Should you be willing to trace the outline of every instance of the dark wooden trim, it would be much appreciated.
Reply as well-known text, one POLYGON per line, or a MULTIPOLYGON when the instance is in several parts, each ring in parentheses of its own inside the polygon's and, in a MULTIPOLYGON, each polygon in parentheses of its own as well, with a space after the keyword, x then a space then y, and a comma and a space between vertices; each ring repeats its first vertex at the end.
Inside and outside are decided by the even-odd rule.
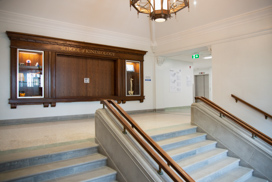
POLYGON ((173 181, 181 181, 194 182, 194 180, 165 152, 150 136, 146 134, 136 122, 117 104, 112 100, 104 100, 100 102, 105 105, 110 111, 119 121, 123 126, 125 130, 129 131, 129 132, 133 137, 156 162, 159 166, 159 168, 163 169, 169 176, 173 181), (143 136, 145 140, 142 139, 143 136), (182 177, 183 179, 179 178, 182 177), (135 129, 136 131, 133 130, 135 129))
MULTIPOLYGON (((56 102, 71 102, 94 101, 99 101, 102 99, 113 99, 118 101, 118 103, 129 101, 137 100, 141 102, 145 99, 144 95, 143 70, 143 62, 146 51, 96 44, 44 36, 7 31, 6 33, 10 40, 10 56, 11 60, 10 65, 10 95, 9 104, 11 104, 11 108, 16 108, 17 105, 43 104, 46 108, 51 104, 52 108, 56 106, 56 102), (44 79, 44 98, 18 98, 17 87, 17 70, 19 65, 17 65, 17 49, 27 49, 35 51, 43 51, 44 53, 43 71, 44 79), (92 87, 85 88, 86 92, 85 93, 82 84, 78 87, 80 97, 67 97, 70 95, 63 92, 68 90, 67 84, 63 86, 57 83, 65 83, 61 80, 65 80, 67 72, 60 70, 58 66, 58 62, 61 56, 75 57, 76 60, 85 59, 87 65, 93 60, 97 59, 104 69, 106 74, 101 75, 99 71, 92 75, 100 85, 92 85, 92 87), (126 96, 126 84, 125 80, 126 68, 126 60, 132 60, 139 61, 142 73, 141 74, 141 86, 140 96, 126 96), (86 94, 90 92, 90 88, 95 88, 106 91, 104 95, 94 94, 86 94), (99 95, 98 97, 94 97, 93 95, 99 95), (66 75, 62 77, 59 75, 66 75), (62 71, 61 73, 57 71, 62 71)), ((78 73, 83 73, 84 77, 81 79, 91 75, 86 65, 86 70, 82 70, 80 66, 78 73)), ((66 64, 68 62, 66 58, 62 63, 66 64)), ((73 64, 70 63, 69 68, 73 68, 73 64)))
MULTIPOLYGON (((19 42, 26 42, 36 44, 43 44, 42 49, 45 50, 57 50, 58 52, 71 53, 71 52, 75 53, 92 55, 93 54, 87 51, 88 49, 98 51, 108 51, 112 53, 121 54, 125 54, 138 55, 142 57, 142 55, 146 54, 147 51, 137 50, 125 48, 109 46, 105 45, 97 44, 90 43, 58 38, 51 37, 38 35, 21 33, 17 32, 7 31, 6 33, 11 41, 15 41, 18 43, 11 45, 11 46, 15 48, 20 48, 21 43, 19 42), (85 51, 84 52, 79 49, 85 49, 85 51), (50 45, 52 46, 47 46, 50 45)), ((103 55, 106 57, 105 54, 101 53, 100 56, 103 55)), ((139 59, 143 62, 143 58, 139 59)), ((113 57, 115 56, 110 56, 113 57)))
POLYGON ((219 112, 221 117, 222 115, 226 117, 227 117, 245 129, 252 133, 252 136, 256 136, 258 137, 267 143, 271 145, 272 145, 272 138, 271 138, 255 128, 250 125, 237 117, 233 115, 219 106, 215 104, 215 103, 204 97, 195 97, 196 100, 199 100, 203 102, 219 112))
POLYGON ((271 115, 256 107, 247 102, 240 98, 232 94, 230 95, 235 99, 236 103, 239 101, 252 108, 257 111, 261 113, 265 116, 265 119, 269 118, 268 117, 272 119, 272 115, 271 115))
POLYGON ((10 89, 10 94, 12 99, 18 98, 17 97, 17 49, 13 48, 11 48, 11 52, 10 57, 11 57, 10 70, 10 82, 11 80, 10 89))

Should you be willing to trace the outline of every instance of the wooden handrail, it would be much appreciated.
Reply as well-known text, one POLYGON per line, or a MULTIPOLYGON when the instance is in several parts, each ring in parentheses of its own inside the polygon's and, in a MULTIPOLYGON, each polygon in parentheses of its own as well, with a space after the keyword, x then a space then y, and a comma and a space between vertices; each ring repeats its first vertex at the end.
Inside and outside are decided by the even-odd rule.
POLYGON ((230 95, 235 99, 236 103, 239 101, 240 101, 250 107, 263 114, 264 114, 266 120, 268 117, 272 118, 272 115, 269 114, 254 106, 240 98, 232 94, 230 95))
POLYGON ((124 128, 123 132, 126 133, 126 129, 131 135, 144 149, 154 160, 158 165, 159 167, 159 174, 161 171, 161 169, 163 169, 173 181, 178 181, 194 182, 194 180, 165 152, 150 136, 146 134, 136 122, 121 108, 117 103, 112 100, 102 100, 101 103, 108 108, 108 109, 118 120, 123 126, 124 128), (145 140, 141 139, 142 136, 145 140), (140 134, 141 136, 138 135, 140 134))
POLYGON ((230 113, 219 106, 215 104, 215 103, 204 97, 195 97, 196 100, 200 100, 211 107, 216 110, 220 113, 220 117, 222 117, 222 115, 229 118, 230 119, 241 126, 247 130, 252 133, 252 138, 258 137, 267 143, 271 145, 272 145, 272 138, 271 138, 255 128, 230 113))

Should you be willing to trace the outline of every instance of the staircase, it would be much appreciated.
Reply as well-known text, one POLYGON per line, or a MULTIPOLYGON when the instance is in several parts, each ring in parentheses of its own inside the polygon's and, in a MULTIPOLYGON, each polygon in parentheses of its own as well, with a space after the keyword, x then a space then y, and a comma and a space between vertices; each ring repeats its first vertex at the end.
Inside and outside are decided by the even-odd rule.
POLYGON ((91 142, 84 142, 65 146, 54 147, 45 149, 33 150, 3 155, 0 156, 0 181, 20 181, 26 182, 31 181, 35 182, 42 181, 57 181, 61 182, 74 181, 85 181, 106 182, 115 181, 117 172, 107 166, 107 157, 104 156, 98 153, 98 145, 91 142))
POLYGON ((227 149, 218 148, 216 147, 217 143, 216 141, 208 140, 205 133, 201 133, 197 132, 197 127, 189 124, 186 124, 162 129, 158 129, 147 131, 147 133, 180 165, 195 181, 202 182, 208 181, 209 182, 230 182, 234 181, 245 182, 263 182, 268 181, 260 178, 258 178, 253 176, 253 169, 243 167, 239 165, 240 160, 237 158, 229 157, 227 149))
MULTIPOLYGON (((85 142, 70 145, 55 147, 3 155, 0 156, 0 181, 18 181, 22 182, 31 181, 56 181, 60 182, 75 181, 90 181, 101 182, 116 181, 117 172, 107 166, 107 157, 98 153, 98 145, 91 142, 85 142)), ((229 157, 227 149, 217 148, 217 141, 207 140, 207 134, 197 132, 197 127, 189 124, 185 124, 164 128, 154 129, 146 132, 197 182, 230 182, 234 181, 245 182, 265 182, 266 180, 253 176, 253 169, 245 167, 239 165, 240 160, 237 158, 229 157)))

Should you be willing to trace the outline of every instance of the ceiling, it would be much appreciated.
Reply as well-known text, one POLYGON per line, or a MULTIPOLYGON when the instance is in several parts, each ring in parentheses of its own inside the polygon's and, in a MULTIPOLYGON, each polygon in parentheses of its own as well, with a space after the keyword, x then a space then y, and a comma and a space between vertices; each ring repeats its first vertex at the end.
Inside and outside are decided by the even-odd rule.
MULTIPOLYGON (((129 0, 59 0, 0 0, 0 10, 8 11, 16 13, 71 23, 111 31, 143 37, 150 38, 150 30, 149 19, 146 14, 140 14, 138 19, 136 10, 132 7, 130 11, 129 0)), ((155 23, 155 37, 157 38, 186 30, 237 15, 272 5, 272 0, 202 0, 190 0, 190 13, 187 8, 177 13, 177 16, 170 19, 163 23, 155 23), (196 5, 194 5, 194 1, 196 1, 196 5)))
POLYGON ((272 0, 190 0, 190 13, 187 8, 177 13, 176 18, 175 17, 163 23, 156 23, 155 25, 156 35, 156 39, 170 34, 173 34, 197 27, 201 26, 224 19, 239 15, 245 13, 259 9, 272 5, 272 0), (194 5, 194 1, 196 1, 196 5, 194 5))
MULTIPOLYGON (((187 8, 177 13, 176 17, 172 17, 172 18, 163 23, 157 23, 151 24, 147 14, 140 14, 138 17, 136 10, 129 7, 129 0, 56 0, 0 0, 0 10, 37 17, 59 21, 115 32, 136 36, 147 38, 154 37, 157 39, 168 35, 173 34, 225 19, 272 5, 272 0, 199 0, 190 0, 190 13, 187 8), (154 26, 153 31, 150 31, 150 26, 154 26)), ((164 55, 162 56, 175 60, 194 62, 194 68, 207 67, 211 66, 211 60, 203 60, 201 57, 209 53, 208 47, 203 47, 174 53, 170 55, 164 55), (201 58, 193 60, 191 57, 194 52, 199 52, 201 58)))
POLYGON ((212 67, 212 59, 203 59, 204 57, 212 55, 212 52, 210 48, 206 46, 205 47, 201 47, 193 49, 177 52, 165 55, 163 55, 163 57, 167 57, 167 59, 182 61, 190 62, 194 64, 193 65, 194 70, 210 68, 212 67), (199 58, 197 59, 192 59, 192 55, 197 53, 198 55, 199 53, 199 58))

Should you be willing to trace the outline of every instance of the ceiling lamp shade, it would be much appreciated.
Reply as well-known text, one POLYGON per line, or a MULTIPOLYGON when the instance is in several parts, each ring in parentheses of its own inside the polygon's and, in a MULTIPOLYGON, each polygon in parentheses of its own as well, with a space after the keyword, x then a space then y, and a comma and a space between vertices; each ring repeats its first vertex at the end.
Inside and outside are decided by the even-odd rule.
POLYGON ((130 0, 130 6, 132 6, 137 10, 138 14, 140 13, 149 14, 151 20, 155 20, 157 22, 163 22, 167 20, 169 18, 171 18, 171 14, 175 14, 179 11, 187 7, 189 8, 189 0, 130 0))

